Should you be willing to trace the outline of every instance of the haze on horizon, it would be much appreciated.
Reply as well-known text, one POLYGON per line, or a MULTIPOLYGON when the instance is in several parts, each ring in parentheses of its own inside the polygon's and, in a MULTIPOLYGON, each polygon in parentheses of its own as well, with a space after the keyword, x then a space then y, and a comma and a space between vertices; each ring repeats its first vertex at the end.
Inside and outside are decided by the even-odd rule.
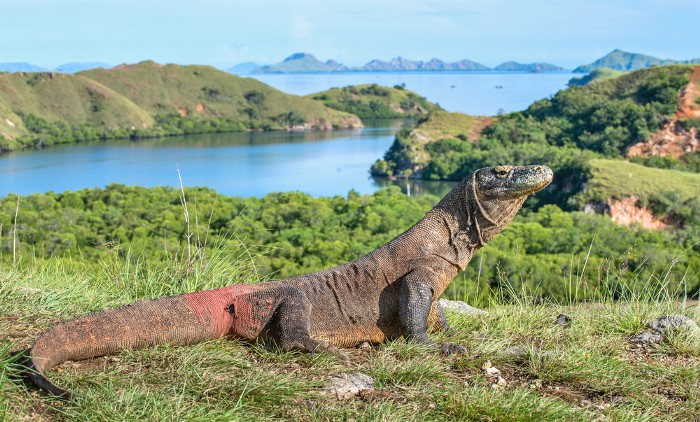
POLYGON ((266 64, 279 62, 293 52, 309 52, 321 60, 333 59, 350 66, 362 65, 375 58, 386 60, 398 56, 414 60, 438 59, 453 61, 468 58, 492 67, 509 60, 524 62, 549 62, 568 68, 591 62, 617 48, 667 59, 688 59, 700 57, 697 42, 700 3, 695 0, 536 0, 529 1, 497 0, 486 2, 451 0, 387 0, 380 3, 368 0, 304 0, 296 2, 269 0, 200 0, 195 4, 181 0, 106 0, 97 2, 89 0, 0 0, 2 23, 0 27, 0 62, 27 62, 49 68, 68 62, 105 62, 113 65, 150 59, 162 63, 207 64, 222 68, 249 61, 266 64))

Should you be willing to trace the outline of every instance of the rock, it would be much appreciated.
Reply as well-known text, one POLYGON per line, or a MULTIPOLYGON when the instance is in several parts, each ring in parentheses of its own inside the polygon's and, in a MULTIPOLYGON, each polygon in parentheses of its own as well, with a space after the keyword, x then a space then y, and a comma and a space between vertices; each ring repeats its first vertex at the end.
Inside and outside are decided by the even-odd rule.
POLYGON ((351 373, 344 373, 333 376, 325 388, 328 391, 340 399, 345 399, 369 392, 366 390, 375 390, 373 379, 367 375, 359 372, 353 372, 351 373))
POLYGON ((649 330, 645 330, 633 338, 631 342, 644 346, 660 343, 669 333, 678 329, 686 329, 700 336, 700 329, 695 322, 691 319, 681 315, 668 315, 659 317, 649 323, 649 330))
POLYGON ((649 328, 663 335, 666 335, 670 332, 678 328, 685 328, 691 331, 700 333, 700 329, 695 322, 691 319, 681 315, 668 315, 659 317, 649 323, 649 328))
POLYGON ((494 367, 490 367, 485 369, 485 372, 487 376, 492 376, 494 377, 500 375, 500 371, 498 368, 494 367))
POLYGON ((659 343, 663 340, 663 336, 656 332, 649 330, 645 330, 639 334, 632 339, 632 342, 637 343, 641 345, 650 345, 659 343))
POLYGON ((372 345, 368 342, 363 342, 357 346, 358 349, 363 350, 371 350, 373 349, 372 345))
POLYGON ((493 366, 490 361, 485 361, 481 368, 484 369, 485 375, 493 384, 494 387, 499 386, 506 386, 507 382, 501 375, 500 371, 497 367, 493 366))
POLYGON ((560 326, 569 328, 568 327, 570 326, 571 318, 568 316, 564 314, 559 314, 556 321, 560 326))
POLYGON ((513 346, 503 350, 502 355, 507 357, 518 358, 523 358, 528 356, 530 352, 530 348, 526 345, 521 345, 519 346, 513 346))
POLYGON ((444 299, 439 299, 439 303, 443 309, 458 313, 470 315, 488 315, 488 312, 471 306, 464 302, 444 299))

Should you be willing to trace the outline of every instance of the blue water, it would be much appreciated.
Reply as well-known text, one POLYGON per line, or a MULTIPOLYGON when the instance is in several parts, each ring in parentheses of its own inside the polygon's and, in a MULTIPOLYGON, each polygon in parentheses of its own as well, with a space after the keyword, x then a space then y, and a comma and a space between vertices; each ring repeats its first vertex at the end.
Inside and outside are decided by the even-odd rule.
MULTIPOLYGON (((359 130, 300 133, 267 132, 197 135, 131 142, 127 141, 50 147, 40 151, 29 151, 0 155, 0 197, 12 193, 25 195, 38 192, 76 190, 88 187, 103 187, 112 183, 147 186, 179 186, 178 166, 185 186, 207 186, 227 195, 248 196, 262 196, 270 192, 298 190, 317 196, 346 195, 352 189, 361 193, 370 193, 391 182, 370 179, 368 171, 372 163, 384 155, 399 128, 396 122, 384 122, 378 127, 359 130)), ((377 83, 390 86, 405 83, 407 88, 415 91, 449 110, 478 115, 492 115, 498 112, 524 109, 534 100, 550 96, 563 87, 572 75, 567 73, 497 73, 458 72, 452 73, 366 73, 287 75, 261 75, 257 78, 284 91, 296 94, 306 94, 337 86, 365 83, 377 83)), ((441 195, 449 189, 450 184, 411 181, 411 194, 431 193, 441 195)), ((405 182, 395 182, 408 191, 405 182)))
POLYGON ((536 73, 518 72, 403 72, 391 73, 387 72, 367 73, 284 74, 249 75, 254 78, 283 91, 297 95, 307 95, 335 87, 371 83, 387 86, 405 84, 406 88, 415 92, 433 102, 437 102, 445 109, 475 115, 495 115, 500 113, 524 110, 534 101, 547 97, 566 87, 567 82, 575 75, 568 72, 536 73))
POLYGON ((0 156, 0 197, 9 193, 26 194, 37 192, 75 190, 87 187, 103 187, 111 183, 147 186, 179 186, 178 167, 185 186, 207 186, 227 195, 246 196, 261 196, 270 192, 299 190, 317 196, 345 195, 352 189, 362 193, 370 193, 381 187, 369 177, 368 169, 390 146, 397 128, 366 128, 362 130, 307 133, 265 132, 197 135, 132 142, 62 146, 39 151, 23 152, 0 156))

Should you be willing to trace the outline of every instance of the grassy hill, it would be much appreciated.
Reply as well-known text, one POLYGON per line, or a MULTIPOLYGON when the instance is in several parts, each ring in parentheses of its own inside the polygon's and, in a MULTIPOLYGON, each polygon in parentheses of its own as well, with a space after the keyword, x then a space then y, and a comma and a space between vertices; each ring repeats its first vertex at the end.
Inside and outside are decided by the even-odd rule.
POLYGON ((279 122, 282 127, 287 119, 291 124, 329 129, 335 126, 347 127, 358 124, 356 117, 329 109, 313 100, 284 93, 252 78, 243 78, 206 66, 197 66, 161 65, 150 61, 132 65, 125 65, 110 69, 97 69, 81 72, 80 75, 97 81, 123 95, 142 107, 153 115, 179 114, 183 116, 200 116, 204 118, 225 117, 229 119, 244 121, 253 119, 268 122, 279 122), (295 116, 288 116, 290 112, 295 116))
POLYGON ((27 124, 27 119, 37 117, 50 124, 64 123, 68 125, 98 127, 105 131, 140 129, 148 128, 154 124, 154 119, 150 114, 128 99, 99 83, 82 76, 57 73, 15 73, 0 75, 0 123, 3 133, 10 136, 4 136, 4 149, 15 149, 22 146, 26 139, 21 138, 30 136, 33 126, 27 124))
POLYGON ((589 74, 583 76, 577 77, 572 78, 568 83, 569 86, 583 86, 591 82, 596 81, 602 80, 609 79, 622 75, 624 72, 607 68, 593 69, 589 74))
POLYGON ((700 190, 700 174, 648 167, 641 165, 621 160, 601 159, 594 159, 589 162, 590 176, 586 184, 586 190, 578 195, 580 200, 604 203, 609 197, 617 199, 636 195, 644 203, 648 203, 650 199, 668 192, 673 192, 675 200, 682 203, 698 197, 700 190))
POLYGON ((398 85, 392 88, 380 86, 376 84, 366 84, 332 89, 307 96, 322 103, 330 108, 354 114, 364 119, 415 117, 422 116, 434 111, 440 110, 439 106, 428 101, 423 97, 398 85))
POLYGON ((356 116, 330 109, 311 99, 286 94, 255 80, 240 77, 205 66, 160 65, 153 62, 143 62, 135 65, 124 65, 111 69, 95 69, 72 75, 57 73, 30 73, 0 74, 0 150, 12 150, 27 146, 88 140, 166 135, 202 132, 219 132, 252 129, 282 130, 297 129, 331 129, 337 127, 358 127, 362 124, 356 116))

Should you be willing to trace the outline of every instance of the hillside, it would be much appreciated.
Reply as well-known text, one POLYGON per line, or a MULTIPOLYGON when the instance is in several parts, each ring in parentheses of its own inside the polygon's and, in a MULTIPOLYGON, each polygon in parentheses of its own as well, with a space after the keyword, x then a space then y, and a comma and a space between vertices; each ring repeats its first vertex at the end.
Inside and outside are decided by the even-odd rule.
POLYGON ((361 127, 361 122, 356 116, 330 109, 311 99, 286 94, 256 80, 242 78, 205 66, 160 65, 153 62, 143 62, 135 65, 124 65, 109 69, 100 68, 81 72, 75 75, 59 73, 26 73, 0 74, 0 151, 17 149, 28 146, 89 140, 169 135, 188 133, 237 131, 250 129, 283 130, 331 129, 338 127, 361 127))
POLYGON ((660 59, 655 57, 642 54, 628 52, 617 49, 589 64, 580 66, 573 70, 574 73, 589 73, 596 69, 606 68, 619 71, 632 71, 646 68, 654 66, 681 64, 700 64, 700 58, 685 60, 660 59))
POLYGON ((83 126, 108 131, 132 130, 150 128, 154 123, 154 119, 150 114, 128 99, 96 81, 81 76, 56 73, 28 73, 0 74, 0 127, 2 134, 0 150, 11 150, 20 148, 34 140, 48 146, 53 142, 40 136, 32 139, 31 132, 43 130, 44 126, 56 124, 77 127, 83 126))
POLYGON ((700 154, 700 66, 695 66, 686 87, 680 91, 677 100, 679 107, 674 116, 665 123, 662 127, 647 138, 629 147, 626 151, 627 157, 660 157, 678 159, 682 160, 690 153, 700 154))
POLYGON ((583 86, 594 81, 609 79, 622 75, 624 72, 603 67, 604 68, 594 69, 588 74, 570 79, 567 86, 583 86))
POLYGON ((700 191, 700 174, 647 167, 621 160, 599 159, 590 160, 590 176, 587 182, 585 192, 578 193, 579 201, 605 203, 609 198, 618 199, 634 196, 638 198, 642 204, 648 204, 653 198, 668 192, 673 192, 676 201, 683 203, 697 198, 700 191))
POLYGON ((330 108, 350 113, 364 119, 389 118, 418 117, 440 109, 440 107, 428 101, 423 97, 398 85, 392 88, 380 86, 376 84, 366 84, 332 89, 309 95, 307 97, 319 101, 330 108))
MULTIPOLYGON (((581 87, 572 87, 561 91, 551 98, 535 102, 525 111, 500 116, 478 132, 480 136, 466 136, 472 127, 469 119, 451 119, 453 123, 434 125, 438 128, 454 126, 453 133, 463 132, 463 136, 428 129, 428 136, 417 136, 430 125, 431 118, 421 121, 413 130, 400 133, 383 158, 373 165, 372 174, 377 176, 422 178, 436 180, 459 180, 479 168, 506 162, 516 164, 544 163, 553 168, 555 176, 552 186, 538 196, 537 206, 547 203, 554 203, 565 209, 582 209, 586 202, 576 200, 576 195, 585 189, 590 173, 592 159, 604 157, 618 159, 624 157, 629 147, 654 137, 689 106, 693 111, 697 105, 687 105, 686 94, 697 77, 692 66, 665 66, 641 70, 610 79, 596 81, 581 87)), ((637 161, 649 165, 685 168, 688 172, 700 167, 695 165, 698 150, 690 148, 675 162, 637 161)), ((670 172, 672 183, 687 183, 675 172, 670 172)), ((690 131, 696 145, 698 131, 690 131)), ((685 119, 686 126, 694 121, 685 119)))
POLYGON ((153 115, 167 115, 178 114, 183 117, 194 116, 213 118, 223 117, 242 122, 254 120, 275 123, 281 128, 296 126, 304 126, 310 128, 330 129, 334 127, 352 127, 361 125, 355 116, 329 109, 314 100, 286 94, 254 79, 235 76, 208 66, 199 66, 161 65, 150 61, 132 65, 124 65, 109 69, 95 69, 80 73, 80 75, 93 79, 120 93, 145 109, 153 115))

